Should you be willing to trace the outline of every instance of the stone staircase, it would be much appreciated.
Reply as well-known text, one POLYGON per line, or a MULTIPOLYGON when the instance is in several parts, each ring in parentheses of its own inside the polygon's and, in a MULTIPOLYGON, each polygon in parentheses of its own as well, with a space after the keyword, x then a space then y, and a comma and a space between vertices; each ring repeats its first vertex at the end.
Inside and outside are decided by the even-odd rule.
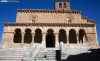
POLYGON ((64 45, 66 52, 68 55, 75 55, 85 53, 90 53, 92 52, 88 50, 91 48, 80 46, 82 45, 69 44, 71 45, 64 45), (65 46, 66 46, 66 47, 65 48, 65 46))
MULTIPOLYGON (((41 44, 40 46, 39 44, 37 50, 33 55, 33 56, 30 61, 100 61, 100 49, 91 49, 76 45, 70 45, 68 46, 64 45, 66 50, 66 52, 68 56, 68 58, 67 56, 65 60, 61 60, 60 50, 56 48, 42 48, 41 44)), ((25 49, 20 48, 20 49, 11 48, 10 50, 10 48, 6 49, 1 49, 0 47, 0 61, 22 61, 23 55, 30 49, 25 48, 25 49)))
POLYGON ((0 61, 22 61, 22 58, 24 54, 25 54, 27 50, 25 49, 0 49, 0 61))
POLYGON ((56 61, 60 60, 60 50, 58 50, 55 48, 43 48, 45 49, 41 49, 35 54, 34 55, 32 59, 32 60, 36 61, 34 60, 39 61, 56 61))
POLYGON ((66 46, 65 49, 68 56, 67 58, 66 56, 66 59, 60 61, 100 61, 100 49, 98 48, 92 48, 86 47, 79 45, 69 44, 71 45, 63 45, 66 46))

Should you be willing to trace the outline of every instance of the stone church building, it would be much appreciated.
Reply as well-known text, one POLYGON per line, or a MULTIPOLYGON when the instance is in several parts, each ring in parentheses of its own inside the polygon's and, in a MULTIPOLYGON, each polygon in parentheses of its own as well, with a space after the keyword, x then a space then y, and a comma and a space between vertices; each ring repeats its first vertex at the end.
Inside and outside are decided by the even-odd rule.
MULTIPOLYGON (((63 55, 62 51, 66 53, 68 48, 71 49, 78 49, 83 48, 88 52, 87 50, 90 48, 97 48, 98 46, 98 42, 96 30, 96 21, 90 19, 85 16, 83 16, 81 15, 81 11, 75 10, 71 10, 70 3, 70 1, 68 0, 55 0, 55 6, 54 10, 44 9, 40 10, 34 9, 17 9, 16 22, 4 22, 4 28, 2 36, 2 44, 0 46, 2 49, 7 50, 11 50, 16 51, 16 49, 19 50, 26 50, 25 54, 26 52, 26 56, 23 58, 23 60, 27 58, 24 58, 27 57, 31 58, 28 55, 32 54, 31 57, 32 58, 36 53, 40 51, 44 52, 44 50, 47 51, 46 49, 48 49, 50 51, 59 50, 61 51, 61 59, 65 59, 66 56, 62 56, 63 55), (34 52, 34 53, 32 52, 33 50, 34 52)), ((36 60, 38 59, 35 56, 36 60)), ((45 53, 44 55, 46 56, 45 53)))

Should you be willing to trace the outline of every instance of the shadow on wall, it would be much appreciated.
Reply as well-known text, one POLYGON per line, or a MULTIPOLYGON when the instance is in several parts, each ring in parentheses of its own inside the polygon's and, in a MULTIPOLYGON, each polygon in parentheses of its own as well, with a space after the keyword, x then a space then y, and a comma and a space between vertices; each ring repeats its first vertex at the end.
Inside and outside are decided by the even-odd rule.
POLYGON ((61 60, 64 61, 100 61, 100 49, 92 49, 88 50, 92 52, 90 53, 86 53, 75 55, 69 55, 69 57, 65 60, 61 60))

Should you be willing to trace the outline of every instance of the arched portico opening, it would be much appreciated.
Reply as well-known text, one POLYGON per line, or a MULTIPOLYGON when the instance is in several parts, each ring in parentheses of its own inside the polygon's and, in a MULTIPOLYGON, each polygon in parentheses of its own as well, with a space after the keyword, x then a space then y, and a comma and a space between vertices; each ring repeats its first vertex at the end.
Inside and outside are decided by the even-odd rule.
POLYGON ((66 31, 64 29, 60 29, 59 32, 59 42, 63 41, 61 42, 66 43, 67 43, 67 42, 66 38, 67 39, 66 35, 66 31))
POLYGON ((42 33, 41 29, 36 29, 35 32, 34 43, 41 43, 42 41, 42 33))
POLYGON ((25 32, 24 39, 24 43, 31 43, 32 42, 32 38, 31 29, 26 29, 25 32))
POLYGON ((86 41, 85 30, 84 29, 80 29, 79 32, 79 43, 88 42, 86 41))
POLYGON ((76 32, 74 29, 71 29, 69 32, 69 43, 77 43, 77 39, 76 32))
POLYGON ((14 40, 13 38, 14 43, 21 43, 22 38, 21 31, 20 29, 15 29, 14 40))
POLYGON ((46 32, 48 32, 46 36, 46 47, 55 47, 55 37, 53 33, 54 31, 52 29, 48 29, 48 31, 46 32))

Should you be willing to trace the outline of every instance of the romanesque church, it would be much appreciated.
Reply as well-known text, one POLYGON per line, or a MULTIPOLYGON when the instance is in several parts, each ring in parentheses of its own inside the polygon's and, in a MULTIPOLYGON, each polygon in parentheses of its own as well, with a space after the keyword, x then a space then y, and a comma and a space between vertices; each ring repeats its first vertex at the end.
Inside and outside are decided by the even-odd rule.
POLYGON ((90 19, 85 16, 82 16, 80 10, 71 10, 70 4, 70 0, 55 0, 54 3, 55 5, 53 10, 47 9, 41 9, 43 10, 35 9, 17 9, 16 22, 3 22, 4 28, 2 36, 2 44, 0 44, 0 61, 95 61, 100 60, 99 57, 100 57, 100 53, 97 36, 96 29, 96 21, 90 19))

